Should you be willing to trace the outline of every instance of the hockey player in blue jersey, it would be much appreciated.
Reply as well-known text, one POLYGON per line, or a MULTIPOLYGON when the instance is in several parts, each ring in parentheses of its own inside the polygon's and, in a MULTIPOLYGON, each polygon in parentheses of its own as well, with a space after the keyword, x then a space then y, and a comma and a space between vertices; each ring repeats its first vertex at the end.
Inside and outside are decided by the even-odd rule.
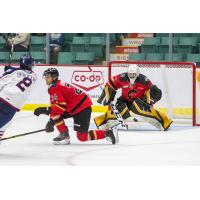
POLYGON ((37 78, 36 74, 32 71, 32 67, 34 66, 34 59, 29 55, 24 55, 19 59, 20 67, 16 68, 18 67, 5 66, 5 70, 4 74, 0 77, 0 138, 2 137, 4 133, 7 126, 14 116, 16 112, 20 111, 32 89, 36 82, 37 78))

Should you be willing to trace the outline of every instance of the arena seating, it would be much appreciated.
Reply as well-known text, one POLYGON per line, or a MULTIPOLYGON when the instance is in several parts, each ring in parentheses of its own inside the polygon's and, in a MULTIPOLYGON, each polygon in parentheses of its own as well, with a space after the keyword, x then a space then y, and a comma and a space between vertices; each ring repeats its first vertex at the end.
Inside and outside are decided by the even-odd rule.
MULTIPOLYGON (((200 43, 200 33, 174 33, 173 36, 173 55, 172 60, 175 61, 187 61, 196 62, 199 64, 200 43)), ((144 42, 141 46, 140 51, 141 53, 145 53, 145 60, 153 60, 157 61, 161 58, 162 58, 161 54, 164 54, 163 60, 167 61, 169 58, 168 54, 169 50, 169 34, 167 33, 157 33, 156 32, 155 37, 149 38, 144 38, 144 42)), ((129 57, 132 61, 133 56, 129 56, 129 57)))
MULTIPOLYGON (((185 54, 177 53, 173 53, 172 56, 172 61, 178 62, 179 60, 179 62, 184 60, 185 56, 185 54)), ((167 53, 165 54, 164 55, 164 61, 169 61, 169 54, 167 53)))
MULTIPOLYGON (((64 33, 65 43, 58 55, 58 64, 90 64, 98 62, 102 63, 105 59, 106 55, 105 54, 106 43, 105 39, 106 33, 64 33)), ((129 60, 154 61, 169 61, 169 33, 156 33, 149 37, 145 37, 143 43, 139 49, 139 53, 129 53, 129 60)), ((172 61, 184 61, 197 62, 197 64, 200 64, 200 33, 173 33, 173 52, 172 61)), ((30 46, 29 48, 31 53, 35 59, 37 63, 46 63, 46 54, 44 50, 46 43, 46 36, 39 36, 31 35, 30 46)), ((114 46, 119 46, 119 34, 110 33, 110 45, 116 47, 114 46)), ((0 63, 6 63, 9 56, 9 52, 2 51, 0 54, 0 63)), ((13 62, 16 62, 20 55, 28 52, 13 52, 13 62)), ((4 47, 6 42, 2 35, 0 38, 0 49, 4 47)))
POLYGON ((4 36, 0 36, 0 49, 4 47, 2 46, 4 46, 6 42, 4 38, 2 37, 4 36))
POLYGON ((72 52, 59 52, 58 60, 58 64, 73 64, 74 61, 76 56, 76 53, 72 52))
POLYGON ((46 46, 46 37, 44 36, 31 36, 30 45, 30 51, 44 51, 44 47, 46 46))
POLYGON ((145 60, 145 53, 133 53, 135 54, 130 54, 129 56, 129 60, 143 61, 145 60))
POLYGON ((93 64, 94 58, 94 53, 92 52, 77 52, 76 55, 74 62, 76 64, 93 64))
POLYGON ((7 52, 0 52, 0 63, 6 63, 8 59, 9 55, 9 53, 7 52))

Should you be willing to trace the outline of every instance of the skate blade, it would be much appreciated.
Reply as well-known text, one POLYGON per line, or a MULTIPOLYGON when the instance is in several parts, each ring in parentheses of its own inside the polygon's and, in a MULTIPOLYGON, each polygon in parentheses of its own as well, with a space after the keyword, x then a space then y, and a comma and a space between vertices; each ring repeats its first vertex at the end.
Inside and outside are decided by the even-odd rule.
POLYGON ((110 138, 108 137, 106 137, 106 139, 108 142, 112 142, 110 138))
POLYGON ((117 131, 115 134, 116 145, 118 142, 119 144, 119 136, 117 131))
MULTIPOLYGON (((119 143, 119 136, 117 131, 115 134, 114 132, 115 140, 115 144, 119 143)), ((112 143, 112 140, 108 137, 106 137, 106 139, 107 141, 112 143)))
POLYGON ((56 145, 70 145, 71 144, 70 141, 62 140, 64 141, 54 141, 53 144, 56 145))

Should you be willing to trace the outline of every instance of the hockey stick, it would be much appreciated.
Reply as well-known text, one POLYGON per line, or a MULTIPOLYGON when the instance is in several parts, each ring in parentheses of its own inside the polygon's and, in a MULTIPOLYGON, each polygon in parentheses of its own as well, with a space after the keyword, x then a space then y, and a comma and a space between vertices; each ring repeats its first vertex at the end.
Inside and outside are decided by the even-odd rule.
POLYGON ((8 66, 11 66, 12 58, 13 53, 14 49, 14 45, 12 40, 11 49, 9 53, 9 57, 8 66))
POLYGON ((18 137, 20 137, 32 134, 44 131, 47 129, 40 129, 40 130, 29 132, 21 134, 15 135, 9 137, 1 138, 0 141, 6 140, 18 137))

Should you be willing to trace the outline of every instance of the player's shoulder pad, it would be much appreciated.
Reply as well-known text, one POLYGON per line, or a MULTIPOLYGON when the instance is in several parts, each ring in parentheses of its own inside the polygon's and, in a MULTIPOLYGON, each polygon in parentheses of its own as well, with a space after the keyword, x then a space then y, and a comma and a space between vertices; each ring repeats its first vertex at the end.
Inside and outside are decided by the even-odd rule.
POLYGON ((148 85, 150 81, 145 75, 141 74, 140 73, 136 80, 136 82, 138 82, 145 85, 148 85))
POLYGON ((127 73, 123 73, 119 75, 119 79, 121 82, 125 82, 129 80, 128 75, 127 73))
POLYGON ((2 75, 7 75, 12 73, 18 70, 20 70, 20 69, 15 67, 9 66, 5 66, 4 70, 4 74, 2 75))
POLYGON ((37 75, 34 71, 30 70, 24 69, 19 68, 19 70, 20 70, 27 73, 28 74, 35 76, 37 79, 37 75))

